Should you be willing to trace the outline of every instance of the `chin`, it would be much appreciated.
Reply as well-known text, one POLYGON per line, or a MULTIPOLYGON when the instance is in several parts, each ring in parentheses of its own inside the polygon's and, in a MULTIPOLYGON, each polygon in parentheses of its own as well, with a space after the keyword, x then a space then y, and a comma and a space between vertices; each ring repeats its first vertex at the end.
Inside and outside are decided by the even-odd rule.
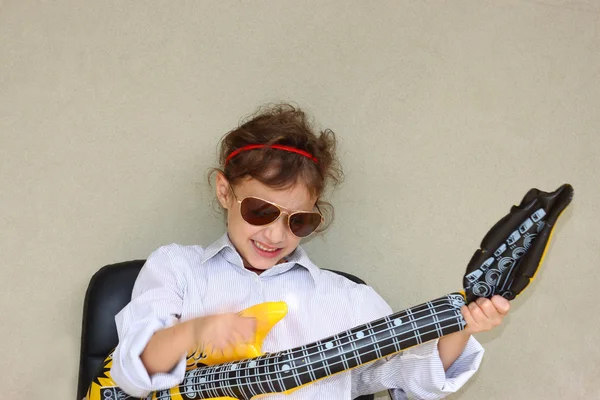
POLYGON ((290 249, 284 248, 278 251, 277 254, 262 256, 256 250, 251 243, 248 249, 247 248, 249 257, 245 257, 246 261, 255 269, 266 270, 271 268, 278 264, 282 259, 286 257, 290 254, 290 249))

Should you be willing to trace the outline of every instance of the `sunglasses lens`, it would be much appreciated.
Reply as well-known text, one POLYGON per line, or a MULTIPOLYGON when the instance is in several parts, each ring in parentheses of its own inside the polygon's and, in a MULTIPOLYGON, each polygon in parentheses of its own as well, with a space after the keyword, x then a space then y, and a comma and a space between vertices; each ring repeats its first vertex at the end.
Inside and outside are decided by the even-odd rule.
POLYGON ((318 227, 321 223, 322 219, 321 215, 318 213, 310 212, 295 213, 290 217, 289 222, 290 229, 294 235, 302 238, 307 236, 314 232, 318 227))
POLYGON ((258 226, 270 224, 278 218, 280 214, 280 210, 274 205, 256 198, 248 197, 241 201, 241 214, 243 219, 247 222, 252 225, 258 226))

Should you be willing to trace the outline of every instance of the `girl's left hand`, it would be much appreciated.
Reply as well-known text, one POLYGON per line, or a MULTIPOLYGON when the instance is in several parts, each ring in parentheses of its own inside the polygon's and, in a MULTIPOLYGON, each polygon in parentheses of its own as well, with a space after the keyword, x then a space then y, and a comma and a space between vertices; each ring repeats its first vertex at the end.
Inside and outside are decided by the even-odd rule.
POLYGON ((483 298, 479 298, 468 305, 462 307, 461 312, 467 324, 465 330, 470 334, 488 331, 501 324, 504 318, 507 314, 510 308, 510 302, 506 299, 498 295, 494 295, 491 299, 483 298))

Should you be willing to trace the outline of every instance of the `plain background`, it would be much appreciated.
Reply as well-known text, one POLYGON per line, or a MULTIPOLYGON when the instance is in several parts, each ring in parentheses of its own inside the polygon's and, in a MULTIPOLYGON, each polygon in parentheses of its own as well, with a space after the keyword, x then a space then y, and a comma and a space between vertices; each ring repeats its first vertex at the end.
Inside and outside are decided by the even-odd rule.
POLYGON ((317 265, 348 271, 367 279, 397 311, 461 288, 463 270, 486 231, 533 186, 550 191, 567 181, 576 188, 575 201, 561 219, 541 275, 523 296, 514 301, 512 313, 502 328, 479 336, 487 350, 480 372, 452 399, 511 399, 600 398, 600 335, 598 306, 599 265, 600 75, 600 5, 596 0, 482 1, 386 1, 364 2, 326 1, 56 1, 0 0, 0 249, 2 261, 0 276, 1 399, 75 398, 82 304, 89 277, 104 264, 145 257, 157 247, 171 242, 207 245, 225 231, 205 175, 215 163, 218 139, 262 103, 291 100, 307 110, 321 126, 337 132, 347 180, 332 197, 338 217, 328 233, 306 245, 317 265))

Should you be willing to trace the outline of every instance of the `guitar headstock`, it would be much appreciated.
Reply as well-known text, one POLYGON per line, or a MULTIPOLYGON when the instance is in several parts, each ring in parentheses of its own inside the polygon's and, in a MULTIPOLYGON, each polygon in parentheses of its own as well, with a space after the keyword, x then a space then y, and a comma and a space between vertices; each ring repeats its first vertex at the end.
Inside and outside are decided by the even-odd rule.
POLYGON ((479 297, 490 297, 497 294, 511 300, 523 291, 535 276, 542 262, 557 219, 573 198, 573 189, 568 183, 550 193, 532 189, 526 194, 518 206, 513 206, 508 214, 495 224, 485 236, 481 243, 481 248, 476 251, 469 263, 462 282, 468 303, 479 297))

